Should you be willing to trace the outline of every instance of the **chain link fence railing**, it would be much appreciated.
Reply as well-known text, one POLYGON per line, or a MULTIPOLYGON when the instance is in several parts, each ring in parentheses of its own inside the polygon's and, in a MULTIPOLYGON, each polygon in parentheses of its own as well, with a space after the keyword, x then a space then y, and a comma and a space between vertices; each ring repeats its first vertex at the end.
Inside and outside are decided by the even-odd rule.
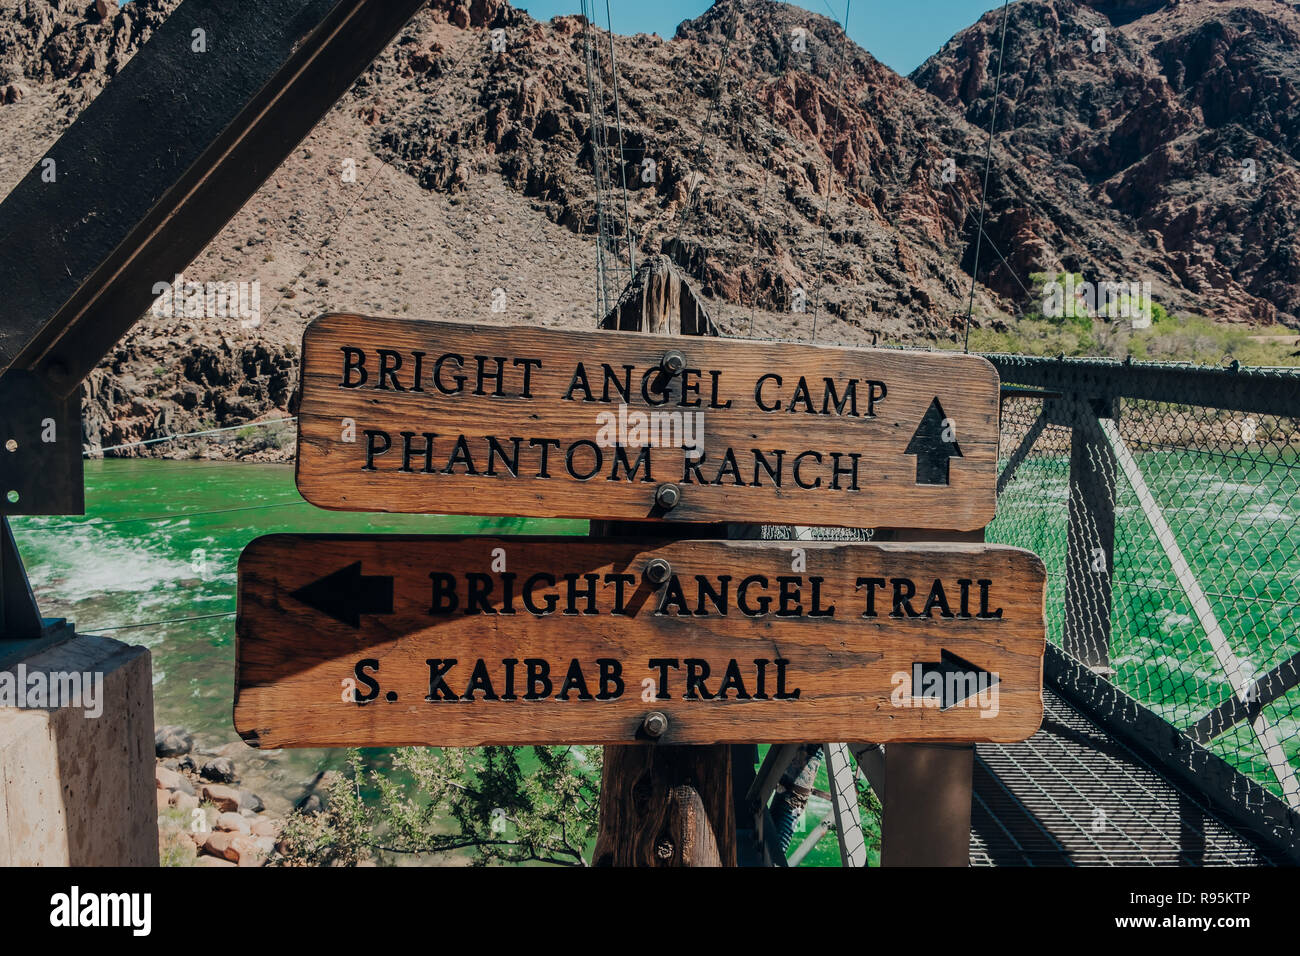
POLYGON ((997 518, 988 529, 988 540, 1031 548, 1048 567, 1047 617, 1049 642, 1300 811, 1300 450, 1300 370, 1250 370, 990 356, 1002 374, 1001 480, 997 518))

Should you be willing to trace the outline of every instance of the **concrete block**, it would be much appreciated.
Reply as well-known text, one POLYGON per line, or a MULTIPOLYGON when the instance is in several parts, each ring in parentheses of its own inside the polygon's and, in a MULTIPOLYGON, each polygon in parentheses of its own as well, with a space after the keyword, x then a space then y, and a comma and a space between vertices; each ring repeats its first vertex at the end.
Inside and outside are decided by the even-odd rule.
POLYGON ((66 674, 101 674, 100 716, 88 716, 85 707, 32 707, 0 706, 0 866, 82 866, 115 865, 157 866, 159 861, 156 795, 151 660, 148 650, 103 637, 76 634, 64 642, 40 650, 21 662, 11 662, 0 673, 0 702, 7 678, 11 689, 23 673, 30 688, 35 673, 49 681, 66 674))

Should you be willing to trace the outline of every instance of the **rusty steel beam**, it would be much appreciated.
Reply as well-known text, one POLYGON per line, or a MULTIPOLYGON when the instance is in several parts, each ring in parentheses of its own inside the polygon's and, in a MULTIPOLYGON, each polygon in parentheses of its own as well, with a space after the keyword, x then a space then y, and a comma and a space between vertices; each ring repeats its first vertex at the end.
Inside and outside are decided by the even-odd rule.
POLYGON ((63 398, 69 395, 156 298, 152 287, 184 269, 214 237, 423 4, 419 0, 185 0, 0 205, 0 275, 9 306, 0 328, 0 376, 12 369, 29 370, 63 398), (194 49, 201 29, 206 52, 194 49), (53 182, 44 176, 53 158, 53 182))

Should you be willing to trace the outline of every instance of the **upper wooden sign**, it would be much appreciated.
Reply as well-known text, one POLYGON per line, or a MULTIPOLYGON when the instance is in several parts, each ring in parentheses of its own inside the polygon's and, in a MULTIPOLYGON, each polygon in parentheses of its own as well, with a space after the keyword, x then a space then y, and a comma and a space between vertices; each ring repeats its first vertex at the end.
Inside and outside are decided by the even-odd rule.
POLYGON ((264 747, 668 742, 684 744, 821 741, 1017 741, 1032 735, 1041 723, 1045 574, 1042 562, 1027 550, 984 544, 856 544, 792 541, 657 541, 572 538, 323 536, 263 536, 248 546, 239 560, 235 726, 248 743, 264 747))
POLYGON ((679 520, 972 530, 986 526, 994 515, 999 426, 999 379, 992 365, 978 356, 609 332, 592 333, 329 314, 312 321, 304 335, 297 474, 301 495, 321 507, 348 510, 621 519, 667 518, 679 520))

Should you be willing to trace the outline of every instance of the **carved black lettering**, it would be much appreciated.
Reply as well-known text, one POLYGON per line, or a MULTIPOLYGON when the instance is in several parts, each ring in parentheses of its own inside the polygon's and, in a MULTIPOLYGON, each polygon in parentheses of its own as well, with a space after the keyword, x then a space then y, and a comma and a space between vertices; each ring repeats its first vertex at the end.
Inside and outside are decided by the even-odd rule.
POLYGON ((684 660, 687 670, 685 700, 710 700, 714 697, 707 689, 705 682, 710 674, 710 666, 706 660, 698 658, 688 658, 684 660))
POLYGON ((484 659, 478 658, 475 664, 462 699, 468 701, 475 701, 475 692, 482 692, 484 700, 494 701, 499 699, 493 687, 488 669, 484 659))
POLYGON ((632 376, 634 365, 622 365, 623 377, 621 381, 612 366, 602 363, 603 384, 602 389, 602 402, 611 403, 611 385, 623 404, 628 404, 631 400, 632 376))
POLYGON ((663 700, 671 700, 671 694, 668 689, 667 682, 667 674, 668 668, 679 669, 679 659, 653 658, 648 661, 649 668, 657 668, 659 672, 656 684, 656 699, 663 700))
POLYGON ((816 414, 816 410, 813 404, 805 378, 801 376, 795 389, 788 407, 787 411, 792 413, 796 411, 796 406, 802 403, 804 412, 816 414))
POLYGON ((404 431, 400 433, 403 440, 402 465, 399 470, 405 472, 412 472, 411 461, 414 455, 423 455, 424 464, 420 471, 425 474, 434 472, 432 458, 436 434, 428 432, 423 433, 423 449, 415 448, 413 442, 415 433, 410 431, 404 431))
POLYGON ((446 615, 455 612, 459 603, 455 576, 447 572, 434 571, 429 574, 432 584, 432 593, 431 604, 428 614, 433 615, 446 615))
POLYGON ((496 464, 498 458, 511 478, 518 478, 518 465, 522 438, 516 437, 508 439, 513 445, 512 451, 508 453, 496 436, 486 436, 489 445, 488 460, 485 475, 497 477, 496 464))
POLYGON ((477 396, 485 396, 484 385, 486 380, 492 380, 496 383, 492 393, 492 397, 505 397, 503 387, 505 358, 499 357, 475 356, 477 367, 476 387, 473 394, 477 396), (495 362, 496 367, 495 371, 487 371, 485 366, 488 361, 495 362))
POLYGON ((717 614, 726 616, 728 612, 728 584, 731 579, 731 575, 719 575, 717 579, 719 588, 715 591, 706 575, 696 575, 697 585, 697 604, 695 614, 699 616, 705 616, 709 613, 705 608, 706 597, 711 601, 717 614))
POLYGON ((379 368, 375 388, 382 390, 388 390, 390 381, 392 390, 401 391, 405 390, 397 378, 397 372, 402 366, 401 354, 394 350, 383 348, 379 348, 375 350, 379 358, 379 368))
POLYGON ((778 586, 778 605, 777 616, 786 617, 797 617, 802 616, 802 605, 800 601, 800 591, 803 581, 802 576, 787 576, 783 575, 776 578, 778 586))
POLYGON ((762 484, 760 478, 760 467, 764 470, 777 488, 782 486, 783 459, 785 454, 785 450, 773 450, 772 453, 775 457, 775 468, 769 462, 764 453, 756 448, 751 450, 754 457, 754 464, 752 485, 759 488, 762 484))
POLYGON ((593 441, 584 439, 574 443, 567 450, 565 459, 567 471, 571 477, 581 481, 589 480, 601 469, 603 462, 603 453, 597 444, 593 441), (583 474, 579 473, 574 463, 575 453, 582 447, 590 449, 593 461, 590 471, 583 474))
POLYGON ((865 609, 861 617, 869 618, 878 617, 875 602, 875 595, 877 588, 882 589, 888 585, 886 579, 877 577, 857 577, 855 590, 866 589, 865 609))
POLYGON ((584 395, 582 402, 593 402, 597 400, 593 396, 584 363, 578 362, 568 387, 562 397, 563 400, 572 401, 575 390, 581 389, 584 395))
POLYGON ((544 479, 551 478, 548 468, 548 462, 549 448, 553 446, 557 449, 561 447, 561 442, 556 439, 533 438, 529 440, 529 447, 540 448, 540 456, 537 477, 544 479))
POLYGON ((836 414, 844 416, 848 407, 847 416, 858 417, 856 387, 857 379, 849 379, 843 398, 838 395, 834 379, 825 376, 823 402, 821 411, 823 415, 829 414, 829 408, 833 406, 836 414))
POLYGON ((594 696, 589 693, 585 678, 578 659, 574 657, 571 661, 560 690, 556 696, 557 700, 569 701, 569 691, 577 689, 577 700, 592 700, 594 696))
POLYGON ((366 440, 366 462, 362 470, 375 471, 374 458, 387 453, 391 447, 391 438, 387 432, 380 430, 367 430, 363 433, 366 440))
POLYGON ((979 610, 978 617, 982 619, 1000 619, 1003 615, 1003 609, 999 607, 995 610, 990 611, 990 589, 993 582, 987 579, 981 579, 977 581, 979 589, 979 610))
POLYGON ((935 579, 931 587, 922 610, 921 614, 927 618, 932 617, 932 611, 938 608, 940 618, 950 618, 954 617, 947 600, 941 579, 935 579))
POLYGON ((524 584, 522 599, 526 610, 536 616, 545 616, 554 612, 558 603, 558 596, 554 593, 547 593, 544 597, 544 607, 539 607, 535 604, 533 592, 539 582, 544 582, 547 587, 555 587, 556 579, 552 574, 545 572, 538 572, 530 577, 524 584))
POLYGON ((515 358, 512 363, 515 366, 523 368, 522 383, 520 397, 527 399, 533 398, 531 391, 531 372, 533 368, 542 369, 542 363, 541 359, 515 358))
POLYGON ((810 484, 804 481, 801 474, 801 469, 805 458, 810 457, 814 458, 819 465, 822 461, 822 457, 821 453, 814 451, 805 451, 797 455, 793 464, 793 476, 797 485, 802 488, 807 489, 812 489, 820 487, 822 480, 820 475, 810 484))
POLYGON ((480 572, 467 572, 465 576, 467 585, 467 593, 464 614, 491 614, 496 613, 487 600, 494 587, 494 579, 491 574, 480 572))
POLYGON ((775 700, 798 700, 802 691, 798 688, 788 691, 786 687, 787 671, 790 661, 785 659, 779 659, 775 660, 777 670, 775 700))
POLYGON ((463 368, 464 357, 455 353, 445 353, 435 361, 433 377, 435 386, 442 394, 449 395, 460 394, 463 390, 467 377, 463 374, 451 376, 455 386, 448 386, 443 378, 443 366, 448 362, 454 362, 458 372, 463 368))
POLYGON ((345 388, 357 388, 365 385, 368 375, 365 366, 365 353, 363 349, 343 345, 340 350, 343 354, 343 366, 340 387, 345 388), (357 373, 357 377, 354 382, 352 375, 353 371, 357 373))
POLYGON ((621 677, 622 665, 617 659, 607 658, 597 658, 596 663, 599 669, 599 690, 596 696, 597 700, 610 700, 620 698, 624 691, 624 683, 621 677))
POLYGON ((550 696, 553 686, 549 676, 549 664, 545 659, 533 658, 528 658, 523 661, 526 669, 526 692, 524 696, 524 700, 540 700, 550 696))
POLYGON ((756 583, 765 590, 768 586, 768 579, 762 575, 751 575, 741 581, 737 590, 737 606, 746 616, 759 617, 767 613, 771 603, 771 597, 764 595, 758 599, 758 609, 751 608, 748 603, 747 596, 747 591, 750 585, 756 583))
POLYGON ((730 659, 727 665, 721 684, 717 693, 716 699, 728 700, 728 691, 736 690, 736 700, 751 700, 751 696, 747 693, 741 672, 735 659, 730 659))
POLYGON ((606 584, 615 584, 615 597, 614 606, 611 613, 619 615, 630 615, 625 603, 625 586, 629 584, 635 584, 637 579, 634 575, 625 573, 611 573, 605 575, 604 580, 606 584))
POLYGON ((455 659, 427 659, 426 663, 430 669, 428 692, 425 699, 429 701, 458 701, 459 697, 447 686, 445 679, 447 672, 459 662, 455 659))
POLYGON ((627 456, 627 449, 620 444, 615 450, 615 455, 610 475, 607 480, 619 480, 620 467, 626 475, 626 480, 630 482, 635 481, 643 463, 645 467, 644 475, 640 478, 642 482, 652 482, 650 450, 650 445, 642 447, 634 464, 629 464, 627 456))
POLYGON ((567 615, 597 615, 596 596, 596 589, 600 578, 597 574, 589 573, 582 576, 587 586, 580 592, 577 583, 578 576, 575 572, 563 575, 567 585, 566 607, 563 613, 567 615), (581 612, 576 608, 580 593, 587 606, 581 612))
POLYGON ((366 693, 362 693, 359 686, 354 689, 354 701, 360 705, 376 699, 379 694, 379 684, 366 671, 378 671, 380 664, 377 659, 369 658, 360 661, 355 665, 354 676, 359 685, 364 684, 368 689, 366 693))
POLYGON ((915 594, 915 583, 909 579, 903 578, 892 578, 890 582, 893 588, 893 598, 890 616, 897 618, 907 617, 912 618, 919 616, 918 612, 913 609, 910 603, 915 594))
POLYGON ((448 459, 446 467, 442 470, 443 474, 455 474, 455 468, 458 464, 463 466, 467 475, 477 475, 478 471, 475 466, 468 445, 465 435, 459 435, 448 459))

